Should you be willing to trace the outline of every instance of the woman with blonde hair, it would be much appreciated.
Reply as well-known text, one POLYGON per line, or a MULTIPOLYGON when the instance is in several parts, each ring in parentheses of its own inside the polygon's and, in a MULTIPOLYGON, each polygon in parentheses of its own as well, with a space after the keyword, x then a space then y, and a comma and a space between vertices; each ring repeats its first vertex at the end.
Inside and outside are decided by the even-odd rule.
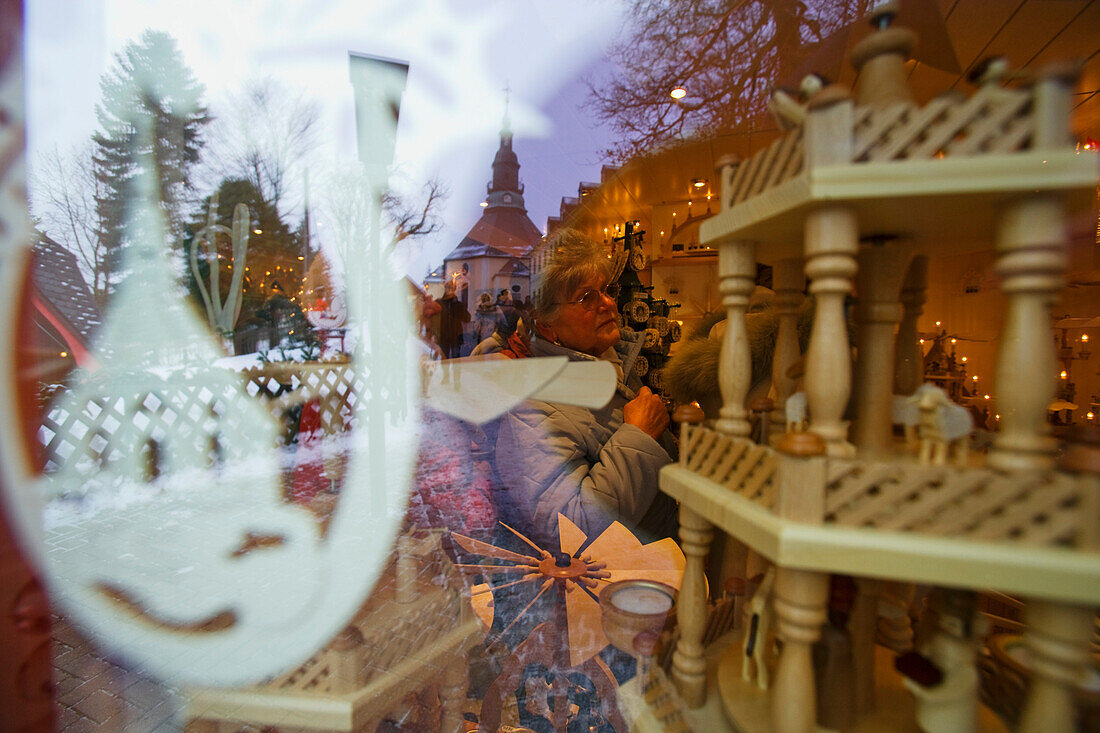
POLYGON ((675 534, 677 515, 675 502, 658 490, 658 469, 672 461, 668 451, 668 413, 662 400, 640 384, 632 369, 642 344, 635 337, 623 339, 617 324, 616 286, 610 282, 609 260, 600 245, 569 229, 556 232, 549 241, 554 253, 552 260, 538 275, 534 305, 534 323, 530 350, 532 356, 565 356, 571 360, 606 360, 615 367, 619 380, 612 400, 599 410, 531 400, 501 419, 495 461, 501 481, 496 501, 501 518, 545 542, 558 538, 558 512, 566 516, 593 539, 615 520, 621 521, 644 542, 675 534))

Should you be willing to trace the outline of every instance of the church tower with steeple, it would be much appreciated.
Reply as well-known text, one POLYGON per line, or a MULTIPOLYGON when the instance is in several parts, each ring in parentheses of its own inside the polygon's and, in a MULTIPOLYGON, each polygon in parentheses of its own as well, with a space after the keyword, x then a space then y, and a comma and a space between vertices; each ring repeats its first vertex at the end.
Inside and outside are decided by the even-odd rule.
POLYGON ((521 301, 531 293, 530 282, 529 255, 543 235, 528 217, 523 198, 523 187, 519 177, 520 164, 512 147, 513 137, 506 103, 500 135, 500 144, 492 163, 492 177, 487 187, 487 197, 481 204, 483 214, 459 244, 444 260, 444 277, 455 282, 462 288, 461 297, 472 311, 481 293, 490 293, 494 300, 502 289, 510 291, 513 298, 521 301))

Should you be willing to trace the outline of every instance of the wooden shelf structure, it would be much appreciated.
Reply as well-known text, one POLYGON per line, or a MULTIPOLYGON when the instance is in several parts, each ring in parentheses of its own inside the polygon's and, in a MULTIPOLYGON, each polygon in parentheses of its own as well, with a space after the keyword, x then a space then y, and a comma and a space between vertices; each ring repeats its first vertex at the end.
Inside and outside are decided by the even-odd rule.
MULTIPOLYGON (((1098 156, 1074 149, 1068 120, 1075 69, 1059 65, 1012 89, 989 75, 971 97, 953 91, 918 107, 906 88, 905 62, 916 39, 911 32, 889 25, 889 4, 877 11, 876 30, 852 50, 860 81, 854 93, 829 85, 808 98, 791 121, 795 129, 750 159, 723 161, 721 212, 701 225, 701 240, 719 248, 719 284, 728 318, 718 375, 724 404, 714 425, 685 425, 680 464, 663 469, 660 488, 680 502, 681 538, 687 561, 680 597, 680 637, 673 661, 673 678, 689 706, 702 705, 706 692, 702 633, 706 599, 704 566, 715 531, 726 533, 776 565, 774 612, 782 649, 770 694, 770 728, 783 733, 815 731, 816 696, 810 651, 825 621, 831 573, 854 576, 859 590, 852 624, 857 708, 870 710, 877 597, 912 583, 1017 594, 1028 601, 1025 637, 1034 671, 1019 730, 1071 732, 1074 728, 1073 690, 1088 669, 1095 608, 1100 605, 1100 482, 1094 453, 1068 451, 1060 461, 1045 418, 1057 385, 1049 308, 1064 283, 1067 218, 1095 207, 1098 156), (916 325, 924 300, 927 257, 994 248, 1006 306, 998 364, 1000 428, 983 466, 963 469, 919 464, 912 455, 898 453, 892 435, 891 406, 894 395, 912 395, 922 380, 916 325), (773 265, 779 328, 773 365, 774 433, 784 430, 783 405, 798 386, 788 371, 800 358, 795 325, 804 284, 815 298, 815 318, 804 366, 809 432, 784 434, 767 446, 751 443, 747 398, 751 369, 745 317, 758 260, 773 265), (845 300, 856 292, 856 343, 850 345, 845 300), (850 400, 854 401, 854 423, 844 420, 850 400)), ((935 688, 916 705, 917 722, 938 730, 975 730, 979 724, 973 644, 946 644, 957 657, 950 672, 975 682, 954 713, 941 706, 935 688)), ((912 643, 913 631, 904 626, 894 630, 900 648, 912 643)))
MULTIPOLYGON (((327 646, 300 665, 271 680, 246 688, 191 688, 186 690, 188 731, 198 733, 261 728, 282 731, 372 731, 391 713, 396 719, 409 710, 412 697, 431 690, 440 701, 430 720, 417 719, 421 729, 461 730, 468 683, 466 652, 484 636, 483 627, 472 611, 457 572, 439 545, 440 530, 416 530, 400 535, 392 561, 355 617, 327 646)), ((432 708, 420 701, 419 708, 432 708)))

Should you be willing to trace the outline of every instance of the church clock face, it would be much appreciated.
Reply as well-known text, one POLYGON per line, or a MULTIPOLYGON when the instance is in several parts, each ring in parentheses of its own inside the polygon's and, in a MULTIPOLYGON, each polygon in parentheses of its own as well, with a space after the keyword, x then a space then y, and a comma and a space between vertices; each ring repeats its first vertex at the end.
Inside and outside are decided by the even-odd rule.
POLYGON ((645 268, 647 263, 646 256, 643 250, 639 248, 636 248, 631 251, 629 260, 631 268, 636 271, 639 271, 645 268))
POLYGON ((507 193, 503 195, 503 202, 507 204, 508 204, 512 203, 513 199, 512 195, 508 193, 507 193))

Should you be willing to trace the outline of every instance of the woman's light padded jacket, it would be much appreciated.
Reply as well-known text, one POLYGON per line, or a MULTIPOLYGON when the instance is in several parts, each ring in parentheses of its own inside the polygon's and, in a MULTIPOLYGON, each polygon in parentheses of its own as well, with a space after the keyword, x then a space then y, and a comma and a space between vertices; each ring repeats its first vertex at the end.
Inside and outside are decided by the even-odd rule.
MULTIPOLYGON (((675 502, 658 490, 658 470, 672 461, 667 449, 639 428, 623 423, 623 406, 636 395, 637 378, 623 380, 623 373, 630 375, 641 344, 634 333, 600 357, 613 363, 620 378, 614 397, 602 410, 530 400, 502 418, 499 428, 495 464, 501 481, 495 501, 502 520, 554 551, 558 534, 558 512, 566 516, 593 540, 616 519, 629 528, 643 543, 675 534, 677 515, 675 502)), ((590 356, 536 338, 531 344, 532 356, 566 356, 573 360, 593 360, 590 356)))

